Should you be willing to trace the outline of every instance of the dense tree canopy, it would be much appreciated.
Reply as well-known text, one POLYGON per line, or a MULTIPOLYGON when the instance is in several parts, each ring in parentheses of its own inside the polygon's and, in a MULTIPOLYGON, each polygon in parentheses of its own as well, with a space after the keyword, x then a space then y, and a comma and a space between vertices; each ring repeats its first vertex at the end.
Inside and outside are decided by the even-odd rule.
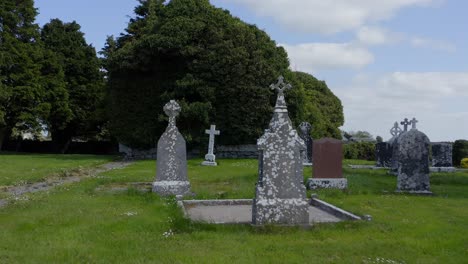
POLYGON ((303 120, 312 121, 316 127, 314 136, 339 136, 338 126, 342 125, 343 119, 341 103, 331 92, 324 83, 305 73, 293 73, 288 70, 289 63, 286 52, 254 25, 249 25, 230 15, 228 11, 213 7, 208 0, 173 0, 166 4, 158 0, 148 1, 140 0, 140 5, 135 8, 136 17, 130 20, 126 33, 115 39, 109 37, 103 53, 109 78, 111 129, 120 141, 134 147, 152 147, 167 124, 161 107, 172 98, 178 100, 184 108, 177 124, 190 143, 199 143, 204 129, 214 122, 222 131, 223 136, 218 139, 221 144, 236 144, 253 143, 268 125, 275 97, 273 92, 268 87, 281 73, 296 87, 287 94, 292 119, 297 124, 303 120))
POLYGON ((14 0, 1 0, 0 5, 0 112, 0 147, 5 137, 8 137, 13 129, 24 131, 37 130, 40 126, 40 117, 47 114, 48 109, 47 105, 43 103, 43 99, 45 92, 44 88, 41 84, 41 62, 43 58, 42 50, 39 39, 40 35, 38 25, 34 23, 37 12, 33 5, 33 0, 16 1, 14 0))
POLYGON ((284 49, 276 46, 266 33, 233 17, 226 11, 213 7, 208 0, 174 0, 164 5, 159 1, 143 1, 135 10, 137 17, 131 20, 126 34, 117 39, 117 49, 111 54, 108 65, 111 101, 111 122, 114 133, 121 141, 130 145, 144 147, 153 146, 166 125, 162 111, 162 106, 171 99, 177 99, 184 109, 179 120, 179 127, 185 134, 189 142, 198 142, 202 130, 213 121, 223 132, 222 142, 232 144, 255 141, 256 137, 261 134, 270 117, 272 91, 269 91, 267 85, 273 82, 278 75, 287 71, 288 61, 284 49))
POLYGON ((41 32, 41 38, 46 51, 50 56, 48 62, 48 72, 50 76, 46 76, 48 81, 47 86, 47 98, 52 110, 46 121, 48 128, 52 134, 52 138, 62 152, 66 150, 67 144, 71 141, 72 137, 92 135, 99 131, 99 125, 102 124, 98 109, 102 105, 104 94, 104 80, 100 68, 100 63, 92 46, 87 44, 80 29, 80 25, 75 22, 64 23, 58 19, 54 19, 45 24, 41 32), (63 68, 63 75, 59 70, 63 68), (64 83, 60 82, 64 78, 64 83))

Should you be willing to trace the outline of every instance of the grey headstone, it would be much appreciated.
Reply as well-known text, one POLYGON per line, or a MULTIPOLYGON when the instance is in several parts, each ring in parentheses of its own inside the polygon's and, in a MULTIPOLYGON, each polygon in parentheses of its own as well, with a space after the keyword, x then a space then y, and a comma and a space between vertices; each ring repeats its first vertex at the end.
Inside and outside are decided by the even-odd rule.
POLYGON ((283 83, 283 77, 280 77, 277 84, 269 86, 273 89, 277 90, 278 95, 273 116, 270 122, 269 127, 262 136, 258 139, 257 143, 259 151, 259 178, 256 187, 256 194, 252 208, 252 221, 254 225, 275 224, 294 225, 308 223, 308 204, 306 196, 306 189, 303 183, 303 167, 302 163, 303 159, 302 155, 306 148, 303 140, 298 136, 297 131, 293 129, 291 121, 289 117, 283 91, 286 89, 290 89, 292 85, 283 83))
POLYGON ((402 134, 398 139, 398 168, 397 191, 403 192, 422 193, 430 193, 429 170, 429 147, 430 141, 426 135, 415 128, 415 123, 413 123, 413 128, 409 131, 402 134))
POLYGON ((388 142, 390 144, 392 153, 391 156, 391 160, 390 169, 389 173, 397 175, 398 165, 398 139, 401 134, 405 132, 399 127, 398 122, 395 122, 393 127, 390 130, 392 137, 388 142))
POLYGON ((176 126, 176 116, 180 113, 181 108, 176 101, 172 100, 164 106, 164 111, 169 118, 169 123, 165 131, 162 135, 158 142, 157 151, 157 170, 155 182, 153 184, 153 191, 163 196, 170 195, 185 195, 190 194, 190 184, 188 180, 187 174, 186 143, 183 137, 178 130, 176 126))
POLYGON ((379 167, 391 167, 393 150, 392 148, 392 144, 391 144, 387 142, 380 142, 375 144, 375 152, 377 163, 376 161, 376 166, 379 167))
POLYGON ((435 167, 453 167, 452 156, 453 149, 452 144, 448 143, 433 143, 432 146, 432 166, 435 167))
POLYGON ((304 157, 304 162, 303 160, 304 165, 311 165, 312 163, 313 140, 311 136, 310 135, 311 129, 312 131, 312 126, 310 123, 306 122, 302 122, 298 127, 299 135, 303 140, 306 146, 306 149, 304 157))

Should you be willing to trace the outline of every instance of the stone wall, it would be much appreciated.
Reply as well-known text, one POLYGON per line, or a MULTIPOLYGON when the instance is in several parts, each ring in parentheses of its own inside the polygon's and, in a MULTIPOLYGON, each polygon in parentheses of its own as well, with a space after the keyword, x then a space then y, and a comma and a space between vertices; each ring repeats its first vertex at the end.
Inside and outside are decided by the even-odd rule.
POLYGON ((216 158, 253 158, 257 159, 258 157, 258 152, 257 145, 235 145, 231 146, 217 146, 215 150, 215 152, 216 158))

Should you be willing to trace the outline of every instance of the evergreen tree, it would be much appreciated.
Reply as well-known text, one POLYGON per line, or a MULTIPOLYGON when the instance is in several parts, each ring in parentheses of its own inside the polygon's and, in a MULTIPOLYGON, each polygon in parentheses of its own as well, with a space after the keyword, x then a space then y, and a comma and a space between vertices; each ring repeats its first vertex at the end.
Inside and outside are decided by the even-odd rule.
POLYGON ((65 90, 59 89, 49 94, 50 97, 58 96, 63 99, 59 101, 50 101, 55 104, 52 108, 57 110, 52 112, 47 120, 48 128, 52 134, 52 138, 59 152, 65 152, 72 138, 78 136, 86 138, 99 132, 100 126, 102 122, 98 109, 102 104, 104 93, 103 76, 100 70, 100 62, 96 55, 95 49, 86 43, 83 33, 80 30, 80 25, 75 22, 65 23, 58 19, 53 19, 43 27, 41 34, 41 38, 46 49, 56 55, 60 67, 64 70, 65 90))
POLYGON ((0 115, 0 149, 4 140, 10 136, 12 130, 25 131, 37 130, 40 126, 40 117, 47 115, 48 107, 43 103, 43 99, 45 92, 41 84, 41 62, 43 55, 39 39, 40 35, 38 25, 34 23, 37 12, 33 5, 33 0, 25 0, 21 1, 11 0, 1 0, 0 5, 0 115))

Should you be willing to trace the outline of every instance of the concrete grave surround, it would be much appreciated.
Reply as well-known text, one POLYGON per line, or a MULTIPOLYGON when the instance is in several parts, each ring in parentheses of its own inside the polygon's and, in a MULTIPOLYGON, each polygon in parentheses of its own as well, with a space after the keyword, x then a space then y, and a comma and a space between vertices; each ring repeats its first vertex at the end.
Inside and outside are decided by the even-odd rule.
POLYGON ((430 194, 429 169, 429 146, 430 142, 428 137, 423 133, 416 129, 416 122, 418 121, 413 118, 412 123, 412 129, 409 131, 404 133, 399 137, 397 150, 398 152, 398 165, 397 192, 404 192, 426 194, 430 194))
POLYGON ((435 167, 453 167, 452 155, 453 149, 452 144, 448 143, 432 143, 432 166, 435 167))
POLYGON ((347 179, 343 177, 342 170, 342 163, 343 157, 342 142, 343 141, 331 138, 322 138, 324 139, 315 140, 313 150, 313 178, 309 178, 307 183, 308 189, 327 188, 334 188, 343 189, 347 188, 347 179))
POLYGON ((176 116, 180 113, 181 108, 176 101, 172 100, 163 107, 164 111, 169 118, 169 123, 165 131, 159 139, 157 147, 157 169, 156 178, 153 184, 153 191, 163 196, 172 195, 185 195, 190 194, 190 184, 188 180, 187 173, 186 144, 185 140, 176 127, 176 116))
POLYGON ((216 160, 215 162, 216 157, 214 153, 214 147, 215 135, 220 135, 220 131, 218 130, 216 130, 216 126, 215 125, 211 125, 209 130, 205 130, 205 133, 209 135, 209 139, 208 152, 205 156, 205 161, 202 162, 202 165, 207 166, 217 166, 216 160))
POLYGON ((303 180, 303 159, 302 155, 306 148, 303 140, 299 137, 290 120, 284 96, 284 90, 291 89, 292 85, 284 83, 283 77, 280 77, 277 83, 270 86, 270 88, 276 90, 278 94, 274 113, 268 128, 262 136, 258 139, 257 144, 259 152, 259 176, 256 188, 256 195, 252 207, 252 224, 257 225, 271 224, 294 225, 301 225, 309 223, 309 206, 306 197, 306 189, 302 182, 303 180))
POLYGON ((306 166, 311 166, 312 164, 313 140, 311 136, 310 135, 312 129, 312 125, 310 123, 306 122, 302 122, 298 127, 299 135, 303 140, 306 146, 306 149, 304 157, 303 165, 306 166))

